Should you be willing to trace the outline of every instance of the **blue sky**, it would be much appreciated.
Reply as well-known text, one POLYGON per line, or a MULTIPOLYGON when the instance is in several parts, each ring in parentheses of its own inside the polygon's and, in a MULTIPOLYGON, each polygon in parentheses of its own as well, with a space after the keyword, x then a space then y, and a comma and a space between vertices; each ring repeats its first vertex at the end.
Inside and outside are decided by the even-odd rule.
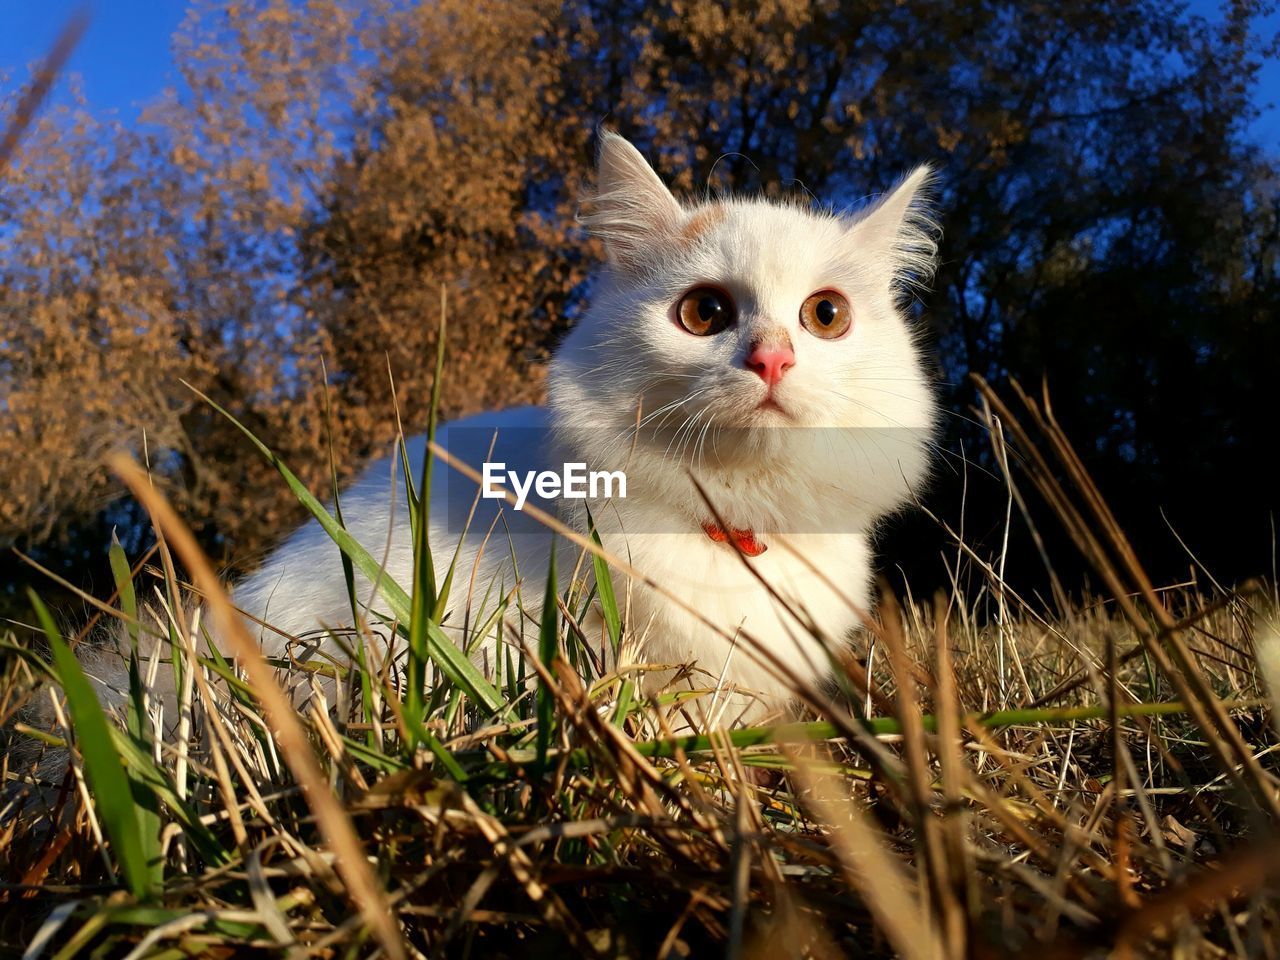
POLYGON ((86 6, 92 16, 87 30, 68 65, 67 72, 81 75, 83 93, 94 111, 118 110, 122 119, 132 119, 145 102, 155 97, 173 78, 168 41, 182 19, 187 4, 181 0, 112 0, 94 3, 75 0, 0 0, 0 68, 11 75, 5 91, 27 78, 27 66, 43 58, 73 12, 86 6))
MULTIPOLYGON (((186 5, 184 0, 102 0, 96 3, 71 0, 0 0, 0 70, 8 69, 13 78, 5 87, 26 78, 26 67, 43 56, 72 12, 87 5, 93 15, 85 36, 69 64, 69 71, 81 75, 84 94, 94 111, 117 111, 123 120, 132 120, 143 106, 173 80, 168 40, 181 21, 186 5)), ((1280 61, 1265 66, 1256 99, 1265 112, 1254 125, 1254 136, 1272 152, 1280 152, 1280 107, 1266 105, 1280 102, 1280 61)), ((1191 0, 1190 9, 1215 18, 1219 0, 1191 0)), ((1280 30, 1280 11, 1267 17, 1261 26, 1270 31, 1280 30)))

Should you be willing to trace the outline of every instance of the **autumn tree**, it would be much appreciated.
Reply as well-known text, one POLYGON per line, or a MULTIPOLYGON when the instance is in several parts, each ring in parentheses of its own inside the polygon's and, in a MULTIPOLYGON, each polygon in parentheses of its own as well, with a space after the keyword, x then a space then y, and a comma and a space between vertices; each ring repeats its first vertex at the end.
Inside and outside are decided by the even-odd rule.
MULTIPOLYGON (((1250 32, 1262 5, 1235 2, 1217 26, 1157 2, 977 3, 784 1, 663 3, 256 0, 194 5, 174 44, 180 81, 131 129, 65 110, 45 117, 0 185, 0 536, 80 571, 103 550, 109 524, 138 530, 100 466, 103 451, 122 443, 145 455, 217 557, 246 566, 298 515, 285 490, 234 429, 182 381, 209 395, 275 448, 317 489, 326 488, 330 442, 344 471, 383 446, 395 428, 391 382, 407 425, 421 423, 444 290, 450 305, 446 414, 540 397, 542 360, 585 302, 598 252, 574 220, 598 125, 610 123, 635 140, 679 190, 812 194, 837 207, 853 207, 923 160, 941 170, 942 269, 923 305, 939 354, 941 388, 957 413, 972 401, 964 375, 1050 377, 1059 414, 1149 539, 1163 534, 1153 505, 1164 505, 1236 573, 1258 567, 1185 506, 1214 493, 1228 515, 1257 524, 1275 499, 1261 479, 1259 435, 1276 344, 1276 194, 1271 167, 1246 138, 1254 76, 1266 47, 1250 32)), ((973 530, 999 526, 1004 491, 969 490, 973 530)), ((947 442, 981 461, 982 439, 958 420, 947 442)), ((943 470, 934 496, 944 513, 958 502, 959 474, 943 470)), ((919 541, 907 552, 932 564, 933 548, 919 541)))

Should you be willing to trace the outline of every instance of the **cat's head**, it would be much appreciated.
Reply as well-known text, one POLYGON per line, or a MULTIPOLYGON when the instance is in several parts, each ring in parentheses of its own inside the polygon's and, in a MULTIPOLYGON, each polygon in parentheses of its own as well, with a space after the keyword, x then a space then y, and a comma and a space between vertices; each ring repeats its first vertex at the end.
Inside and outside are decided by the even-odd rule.
MULTIPOLYGON (((665 446, 668 455, 729 435, 735 448, 764 446, 788 433, 777 429, 916 431, 926 444, 935 419, 935 405, 914 337, 899 306, 905 286, 928 278, 935 253, 934 232, 924 205, 930 170, 919 167, 877 202, 848 217, 796 203, 740 198, 680 203, 635 148, 622 137, 606 132, 601 136, 596 193, 580 219, 607 249, 608 267, 593 289, 590 309, 559 351, 551 372, 552 405, 587 428, 593 419, 602 431, 648 418, 640 442, 665 446)), ((902 466, 918 477, 923 464, 902 466)))

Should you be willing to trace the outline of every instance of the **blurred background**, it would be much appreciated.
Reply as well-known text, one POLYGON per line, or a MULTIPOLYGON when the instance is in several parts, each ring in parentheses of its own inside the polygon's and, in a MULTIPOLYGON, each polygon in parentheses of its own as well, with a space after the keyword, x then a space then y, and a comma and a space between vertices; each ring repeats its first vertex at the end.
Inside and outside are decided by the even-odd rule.
MULTIPOLYGON (((391 371, 407 431, 424 425, 442 285, 450 298, 445 414, 539 399, 544 359, 590 297, 589 273, 601 253, 573 221, 602 122, 634 140, 678 190, 730 189, 813 196, 850 209, 923 160, 940 168, 941 265, 932 289, 911 304, 937 357, 939 389, 952 413, 928 507, 982 553, 1000 550, 1012 515, 1005 578, 1027 594, 1045 589, 1047 568, 1001 478, 987 437, 973 422, 971 374, 1050 390, 1055 411, 1154 576, 1167 582, 1274 575, 1280 358, 1280 228, 1277 18, 1273 3, 1055 2, 566 2, 121 1, 98 5, 68 68, 0 181, 0 609, 25 608, 24 585, 51 586, 17 556, 20 550, 91 592, 110 593, 106 554, 113 528, 134 558, 150 543, 150 528, 101 465, 104 453, 124 445, 142 458, 227 572, 248 569, 302 515, 272 468, 184 380, 237 415, 317 491, 329 491, 329 442, 344 476, 395 434, 391 371)), ((77 3, 0 4, 0 124, 77 3)), ((889 524, 881 540, 887 573, 917 596, 952 582, 957 551, 939 523, 917 512, 889 524)), ((1085 589, 1083 567, 1032 504, 1050 562, 1069 591, 1085 589)))

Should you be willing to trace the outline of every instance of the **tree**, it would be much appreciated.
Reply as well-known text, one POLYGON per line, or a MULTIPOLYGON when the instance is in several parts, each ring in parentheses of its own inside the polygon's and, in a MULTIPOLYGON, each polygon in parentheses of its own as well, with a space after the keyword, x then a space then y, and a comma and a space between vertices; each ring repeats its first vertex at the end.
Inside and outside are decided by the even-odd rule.
MULTIPOLYGON (((574 221, 597 124, 610 123, 638 142, 677 189, 809 193, 852 207, 925 159, 941 166, 942 267, 921 308, 937 342, 942 388, 957 413, 973 400, 964 375, 1049 377, 1059 415, 1169 573, 1186 561, 1168 543, 1156 506, 1164 505, 1228 578, 1259 570, 1266 537, 1244 554, 1229 524, 1259 523, 1275 502, 1260 438, 1276 341, 1276 195, 1273 171, 1244 134, 1259 59, 1270 49, 1250 33, 1265 5, 1233 3, 1220 26, 1153 2, 932 4, 922 0, 621 3, 258 1, 195 6, 176 45, 182 82, 136 131, 66 115, 46 120, 0 190, 7 218, 0 248, 0 379, 10 399, 0 413, 0 484, 15 492, 0 509, 0 536, 27 544, 79 529, 86 544, 102 544, 114 488, 96 466, 104 445, 147 441, 154 467, 217 554, 245 563, 297 515, 285 493, 227 423, 180 384, 186 378, 250 424, 317 488, 326 483, 329 434, 346 468, 383 445, 395 427, 388 369, 407 425, 422 422, 443 286, 451 318, 445 405, 449 415, 540 396, 540 360, 582 307, 598 252, 574 221), (334 414, 327 430, 319 357, 326 358, 334 414)), ((998 528, 1005 493, 979 483, 969 489, 970 531, 998 528)), ((944 468, 933 498, 943 513, 956 510, 959 480, 944 468)), ((976 457, 982 440, 960 419, 948 440, 976 457)), ((934 532, 905 551, 932 566, 934 532)))

